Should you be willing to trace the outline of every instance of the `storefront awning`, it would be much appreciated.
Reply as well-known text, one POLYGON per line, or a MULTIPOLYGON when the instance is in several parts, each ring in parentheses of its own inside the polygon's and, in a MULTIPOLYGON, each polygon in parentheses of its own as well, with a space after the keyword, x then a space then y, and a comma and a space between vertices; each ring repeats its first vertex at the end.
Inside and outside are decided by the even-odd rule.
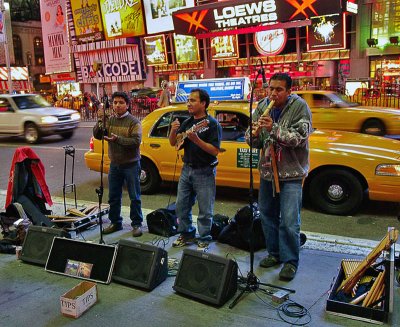
MULTIPOLYGON (((30 91, 31 89, 29 86, 29 82, 27 81, 12 81, 13 85, 13 90, 18 91, 30 91)), ((0 80, 0 91, 8 91, 9 87, 8 86, 8 81, 0 80)))

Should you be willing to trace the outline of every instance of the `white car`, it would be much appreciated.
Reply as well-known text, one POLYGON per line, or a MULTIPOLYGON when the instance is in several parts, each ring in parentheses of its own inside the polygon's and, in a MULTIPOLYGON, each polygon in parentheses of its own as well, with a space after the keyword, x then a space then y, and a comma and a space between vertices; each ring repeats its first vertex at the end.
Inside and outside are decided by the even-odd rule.
POLYGON ((39 95, 33 94, 13 94, 15 95, 2 94, 0 97, 0 135, 5 136, 14 136, 23 135, 27 143, 33 144, 38 142, 42 136, 58 134, 67 139, 71 138, 80 121, 80 115, 76 110, 52 107, 44 98, 39 95))

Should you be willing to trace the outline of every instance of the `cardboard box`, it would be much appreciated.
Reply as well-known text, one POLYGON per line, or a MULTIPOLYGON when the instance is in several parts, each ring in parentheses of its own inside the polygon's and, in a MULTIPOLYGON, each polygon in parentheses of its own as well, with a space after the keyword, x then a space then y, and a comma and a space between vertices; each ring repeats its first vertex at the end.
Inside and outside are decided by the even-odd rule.
POLYGON ((92 282, 84 281, 79 284, 64 294, 60 298, 61 312, 64 316, 76 318, 80 316, 92 306, 96 303, 97 299, 97 284, 92 282))
MULTIPOLYGON (((385 286, 384 297, 381 308, 364 307, 360 305, 356 305, 339 301, 335 299, 336 291, 342 283, 345 274, 341 265, 339 272, 327 301, 326 310, 329 313, 357 320, 365 321, 371 323, 382 324, 388 321, 389 317, 389 314, 393 312, 393 291, 394 287, 393 283, 394 279, 394 245, 386 256, 384 261, 385 277, 385 286)), ((366 273, 374 277, 374 272, 369 268, 366 273)))

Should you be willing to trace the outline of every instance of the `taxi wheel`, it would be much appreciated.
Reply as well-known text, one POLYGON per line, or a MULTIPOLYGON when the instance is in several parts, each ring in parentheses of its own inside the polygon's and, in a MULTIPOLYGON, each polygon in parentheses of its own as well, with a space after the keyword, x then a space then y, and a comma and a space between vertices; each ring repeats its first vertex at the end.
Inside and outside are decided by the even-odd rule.
POLYGON ((32 144, 33 144, 37 143, 40 139, 40 133, 38 127, 33 123, 28 123, 25 125, 24 132, 24 137, 27 143, 32 144))
POLYGON ((378 119, 368 119, 362 126, 361 131, 362 133, 367 134, 379 136, 383 136, 386 134, 385 127, 382 121, 378 119))
POLYGON ((160 183, 160 177, 157 170, 155 166, 150 160, 146 159, 142 159, 141 162, 141 173, 140 178, 141 192, 144 194, 150 194, 155 193, 156 189, 159 187, 160 183))
POLYGON ((355 213, 358 210, 362 203, 364 195, 364 189, 361 182, 352 172, 341 169, 331 169, 319 172, 311 179, 309 186, 309 192, 308 196, 312 205, 329 214, 340 215, 347 215, 355 213))

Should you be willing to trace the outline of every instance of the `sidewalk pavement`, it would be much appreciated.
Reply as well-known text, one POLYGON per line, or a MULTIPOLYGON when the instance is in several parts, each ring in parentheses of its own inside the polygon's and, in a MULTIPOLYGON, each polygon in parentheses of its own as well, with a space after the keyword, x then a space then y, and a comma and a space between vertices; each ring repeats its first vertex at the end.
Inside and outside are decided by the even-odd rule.
MULTIPOLYGON (((230 300, 223 306, 219 308, 179 295, 172 288, 175 277, 170 277, 151 292, 113 282, 108 285, 98 283, 98 302, 78 319, 68 318, 61 315, 59 297, 83 280, 47 272, 44 268, 16 260, 14 255, 0 254, 0 326, 103 326, 234 326, 284 326, 302 324, 309 326, 366 326, 365 322, 329 314, 325 310, 326 302, 342 259, 363 258, 376 246, 377 242, 366 240, 304 232, 308 239, 300 253, 300 266, 295 279, 289 282, 283 282, 278 279, 279 267, 266 269, 258 267, 259 262, 265 255, 264 251, 255 252, 254 272, 261 282, 293 289, 295 293, 290 295, 290 300, 299 303, 308 310, 309 315, 302 319, 290 318, 280 313, 283 318, 291 323, 284 322, 278 313, 277 306, 270 297, 260 290, 242 297, 234 309, 229 309, 230 300)), ((165 248, 168 252, 169 259, 178 261, 182 254, 183 248, 172 248, 172 241, 177 237, 161 240, 157 235, 149 234, 146 225, 144 236, 135 239, 132 237, 129 219, 124 219, 124 230, 103 237, 107 244, 117 243, 119 239, 125 239, 148 243, 165 248)), ((208 252, 237 260, 239 267, 239 274, 246 276, 250 269, 249 253, 227 245, 213 242, 208 252)), ((394 310, 385 326, 399 326, 399 296, 400 288, 395 283, 394 296, 394 310)), ((72 236, 79 240, 98 243, 100 229, 96 226, 72 236)), ((54 198, 53 214, 64 215, 63 198, 54 198)), ((3 189, 0 193, 0 207, 4 207, 6 193, 3 189)), ((122 207, 122 217, 129 217, 129 207, 122 207)), ((78 208, 93 204, 78 200, 78 208)), ((144 218, 151 211, 143 209, 144 218)), ((73 207, 73 202, 67 202, 67 208, 73 207)), ((103 222, 108 223, 106 216, 103 222)))

